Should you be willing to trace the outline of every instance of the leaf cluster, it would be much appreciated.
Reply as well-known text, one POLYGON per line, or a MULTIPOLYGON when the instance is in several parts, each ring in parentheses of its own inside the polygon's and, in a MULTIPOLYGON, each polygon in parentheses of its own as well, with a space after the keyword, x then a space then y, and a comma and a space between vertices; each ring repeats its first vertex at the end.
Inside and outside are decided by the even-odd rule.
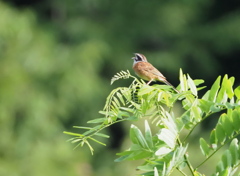
POLYGON ((218 77, 210 89, 200 98, 198 95, 198 91, 206 87, 197 87, 205 81, 201 80, 194 80, 187 74, 183 74, 180 69, 180 84, 177 88, 181 93, 175 93, 171 86, 163 85, 158 85, 148 86, 143 81, 136 78, 128 72, 122 71, 113 77, 112 82, 121 79, 133 78, 132 84, 128 87, 119 87, 113 90, 107 98, 104 109, 100 112, 104 117, 92 120, 87 123, 98 124, 94 127, 76 127, 88 130, 82 134, 66 132, 65 133, 76 136, 70 140, 82 146, 87 143, 92 153, 94 153, 89 141, 94 141, 105 146, 105 144, 96 139, 97 136, 110 137, 99 132, 113 124, 124 121, 137 121, 144 117, 149 117, 145 122, 145 131, 143 132, 136 126, 132 124, 130 130, 130 134, 131 146, 126 150, 116 155, 120 156, 114 161, 118 162, 128 160, 137 160, 141 159, 145 162, 137 168, 142 171, 142 175, 170 175, 174 170, 178 170, 180 174, 186 175, 184 167, 188 169, 192 175, 204 175, 197 170, 225 145, 230 144, 224 152, 220 161, 216 166, 216 172, 212 175, 233 175, 238 167, 240 162, 240 154, 239 144, 237 137, 240 132, 240 109, 239 105, 240 95, 240 86, 233 90, 234 81, 234 77, 229 77, 226 74, 221 80, 221 76, 218 77), (188 146, 192 144, 188 139, 197 126, 212 115, 221 111, 227 111, 222 113, 215 126, 209 134, 209 142, 201 137, 199 140, 199 146, 205 158, 204 160, 199 162, 198 166, 193 166, 189 159, 187 152, 188 146), (177 103, 181 103, 183 108, 183 112, 177 116, 174 112, 174 107, 177 103), (154 125, 158 129, 157 133, 152 134, 151 126, 154 125), (188 134, 182 137, 183 130, 188 134))

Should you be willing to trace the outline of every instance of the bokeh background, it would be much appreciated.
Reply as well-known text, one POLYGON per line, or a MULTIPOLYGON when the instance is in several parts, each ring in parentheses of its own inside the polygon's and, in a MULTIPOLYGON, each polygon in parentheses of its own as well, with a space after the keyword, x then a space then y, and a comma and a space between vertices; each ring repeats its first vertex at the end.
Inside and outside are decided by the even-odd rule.
MULTIPOLYGON (((101 0, 6 0, 0 2, 0 132, 1 136, 0 145, 0 176, 40 176, 44 175, 59 176, 109 176, 136 175, 135 167, 139 162, 115 163, 116 153, 128 147, 127 142, 127 135, 130 124, 118 124, 105 131, 111 138, 105 141, 108 147, 93 144, 96 152, 92 157, 87 147, 79 148, 73 151, 74 145, 65 141, 71 137, 66 135, 62 131, 79 132, 71 126, 86 126, 87 121, 101 116, 97 112, 103 108, 106 97, 111 90, 118 86, 128 86, 132 80, 121 80, 110 86, 110 79, 117 72, 128 69, 134 74, 131 69, 133 52, 137 52, 145 54, 150 62, 158 68, 168 79, 173 85, 178 85, 179 68, 182 68, 184 73, 189 73, 193 79, 205 79, 205 85, 209 88, 218 75, 226 74, 236 77, 236 86, 240 81, 240 1, 234 0, 185 0, 181 1, 175 0, 170 1, 156 0, 123 0, 119 1, 101 0)), ((197 135, 204 134, 203 130, 210 130, 209 123, 201 127, 197 135)), ((209 170, 214 170, 215 164, 207 165, 203 170, 207 175, 209 170)), ((192 146, 193 151, 199 150, 196 142, 196 146, 192 146)), ((199 158, 194 152, 193 160, 199 158)))

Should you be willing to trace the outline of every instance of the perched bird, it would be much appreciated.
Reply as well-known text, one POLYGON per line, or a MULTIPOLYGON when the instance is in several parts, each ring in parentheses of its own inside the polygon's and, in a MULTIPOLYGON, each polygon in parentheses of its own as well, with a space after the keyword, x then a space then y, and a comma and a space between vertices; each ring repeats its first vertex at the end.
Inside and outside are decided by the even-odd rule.
POLYGON ((159 81, 164 83, 172 87, 178 94, 179 92, 173 85, 168 82, 161 72, 156 69, 153 65, 148 62, 146 58, 143 54, 135 53, 135 57, 132 57, 133 60, 134 58, 133 69, 135 72, 140 78, 145 80, 148 81, 148 85, 153 81, 159 81))

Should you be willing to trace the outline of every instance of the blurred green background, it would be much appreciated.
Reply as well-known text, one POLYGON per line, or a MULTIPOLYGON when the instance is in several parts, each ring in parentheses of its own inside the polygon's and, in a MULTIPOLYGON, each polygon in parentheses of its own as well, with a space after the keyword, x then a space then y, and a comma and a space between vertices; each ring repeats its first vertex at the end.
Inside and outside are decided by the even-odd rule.
MULTIPOLYGON (((228 1, 220 0, 197 0, 169 1, 153 0, 149 1, 130 0, 113 1, 107 0, 82 0, 78 1, 70 0, 6 0, 0 2, 0 131, 1 135, 0 150, 0 176, 40 176, 44 175, 59 176, 109 176, 136 175, 137 162, 114 163, 115 154, 128 147, 128 141, 126 137, 130 124, 118 124, 104 132, 112 137, 106 141, 107 147, 94 145, 96 155, 92 156, 87 147, 73 149, 75 146, 65 141, 71 137, 66 135, 62 131, 79 132, 71 126, 87 126, 86 121, 95 118, 101 117, 97 112, 103 108, 106 97, 111 90, 118 86, 128 86, 132 80, 121 80, 110 86, 110 79, 116 72, 129 69, 133 75, 131 58, 134 52, 142 53, 147 56, 148 60, 160 70, 172 84, 178 85, 178 78, 179 68, 183 69, 184 73, 189 73, 193 79, 204 79, 207 86, 211 85, 218 75, 228 74, 236 77, 236 83, 239 84, 240 30, 240 1, 232 0, 228 1)), ((214 170, 215 164, 205 166, 202 171, 209 175, 214 170)), ((194 135, 204 135, 202 131, 211 129, 211 121, 208 121, 205 127, 199 128, 199 133, 194 135)), ((191 146, 193 151, 199 150, 196 140, 196 146, 191 146)), ((192 160, 200 157, 195 152, 192 160)))

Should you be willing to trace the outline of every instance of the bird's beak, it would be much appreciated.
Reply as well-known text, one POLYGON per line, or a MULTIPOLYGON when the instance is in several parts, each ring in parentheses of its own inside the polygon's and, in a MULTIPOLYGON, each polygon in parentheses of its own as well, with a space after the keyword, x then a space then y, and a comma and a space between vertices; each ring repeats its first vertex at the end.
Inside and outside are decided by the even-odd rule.
POLYGON ((130 58, 133 59, 135 59, 135 57, 130 58))

